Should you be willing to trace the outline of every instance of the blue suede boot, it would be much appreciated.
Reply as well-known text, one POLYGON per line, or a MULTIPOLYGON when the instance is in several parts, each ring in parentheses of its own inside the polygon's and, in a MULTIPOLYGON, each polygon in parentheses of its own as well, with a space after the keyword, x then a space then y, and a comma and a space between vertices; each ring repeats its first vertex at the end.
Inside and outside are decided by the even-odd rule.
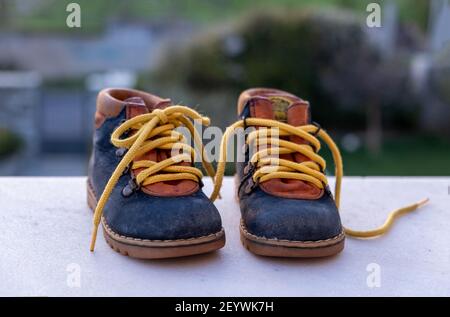
MULTIPOLYGON (((225 236, 218 210, 202 190, 202 172, 193 166, 195 151, 189 144, 182 144, 182 134, 174 131, 176 127, 183 126, 192 127, 192 120, 200 120, 206 125, 210 121, 193 110, 182 106, 173 106, 170 101, 140 91, 124 89, 109 89, 101 91, 98 95, 93 148, 88 174, 88 204, 95 211, 94 220, 94 229, 91 246, 93 252, 99 223, 102 225, 104 236, 108 244, 118 252, 132 257, 149 259, 178 257, 209 252, 224 247, 225 236), (172 151, 178 147, 184 150, 182 155, 172 151)), ((213 178, 214 172, 211 166, 203 160, 205 168, 213 178)))
POLYGON ((325 161, 317 154, 321 146, 316 137, 321 128, 311 124, 310 107, 308 103, 289 93, 273 89, 253 89, 243 92, 239 99, 238 112, 245 128, 253 127, 255 131, 247 135, 247 144, 244 162, 237 162, 237 189, 241 212, 241 222, 240 227, 241 239, 245 247, 252 252, 260 255, 282 257, 319 257, 337 254, 344 248, 345 237, 337 207, 327 183, 325 175, 325 161), (277 128, 277 136, 272 135, 268 128, 277 128), (261 143, 266 143, 265 149, 261 143), (249 153, 253 147, 253 153, 249 153))

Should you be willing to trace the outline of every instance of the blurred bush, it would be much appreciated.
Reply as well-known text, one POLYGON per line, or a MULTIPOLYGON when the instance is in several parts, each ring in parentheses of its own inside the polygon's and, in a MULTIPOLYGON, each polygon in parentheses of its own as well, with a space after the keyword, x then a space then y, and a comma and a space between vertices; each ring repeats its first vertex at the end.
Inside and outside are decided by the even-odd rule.
POLYGON ((434 88, 446 104, 450 105, 450 44, 437 55, 434 59, 433 66, 431 72, 431 82, 434 88))
POLYGON ((0 160, 10 156, 19 151, 22 145, 22 140, 19 136, 12 132, 8 130, 0 128, 0 160))
POLYGON ((173 48, 169 50, 156 74, 157 81, 180 85, 192 90, 204 93, 211 93, 217 89, 228 90, 237 95, 242 90, 250 87, 261 86, 275 87, 293 92, 312 103, 315 120, 330 128, 340 128, 348 130, 360 130, 366 127, 367 109, 372 104, 389 107, 382 114, 385 123, 399 129, 403 128, 407 129, 415 126, 417 110, 408 79, 409 71, 409 55, 404 53, 386 60, 370 42, 359 17, 350 11, 332 10, 293 10, 289 11, 271 10, 254 12, 222 28, 209 32, 183 48, 173 48))

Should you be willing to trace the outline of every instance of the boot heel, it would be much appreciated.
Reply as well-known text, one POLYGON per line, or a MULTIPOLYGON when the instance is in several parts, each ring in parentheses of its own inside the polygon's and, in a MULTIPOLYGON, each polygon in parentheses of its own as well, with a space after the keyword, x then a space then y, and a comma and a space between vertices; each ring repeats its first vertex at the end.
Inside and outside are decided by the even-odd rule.
POLYGON ((90 207, 92 211, 95 211, 95 209, 97 205, 97 200, 92 186, 89 180, 87 180, 87 203, 89 207, 90 207))

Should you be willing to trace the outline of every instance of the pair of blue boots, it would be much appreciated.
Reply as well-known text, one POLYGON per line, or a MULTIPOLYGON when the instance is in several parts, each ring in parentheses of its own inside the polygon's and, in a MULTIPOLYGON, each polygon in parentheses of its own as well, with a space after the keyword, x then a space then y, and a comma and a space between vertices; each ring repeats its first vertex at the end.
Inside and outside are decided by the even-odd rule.
MULTIPOLYGON (((140 91, 127 89, 105 89, 98 94, 93 150, 88 170, 88 204, 94 211, 94 225, 91 246, 93 252, 100 223, 106 240, 114 250, 131 257, 147 259, 170 258, 205 253, 222 248, 225 244, 225 234, 219 213, 213 202, 218 196, 225 168, 227 144, 237 129, 244 129, 246 144, 241 162, 236 163, 236 189, 241 211, 240 235, 243 245, 250 251, 258 255, 279 257, 322 257, 337 254, 344 248, 345 235, 338 211, 342 168, 342 161, 337 147, 327 133, 316 124, 312 123, 309 103, 292 94, 274 89, 257 88, 244 91, 238 99, 238 120, 227 129, 223 137, 217 171, 211 165, 201 143, 201 137, 193 125, 194 120, 209 126, 209 119, 190 108, 172 104, 171 100, 140 91), (336 168, 335 199, 330 191, 325 173, 326 163, 319 154, 321 138, 332 151, 336 168), (192 162, 200 160, 207 174, 214 179, 214 191, 209 199, 203 191, 202 171, 192 162), (186 136, 176 130, 181 127, 188 130, 194 142, 186 142, 186 136)), ((353 235, 365 237, 381 233, 364 233, 348 230, 353 235)))

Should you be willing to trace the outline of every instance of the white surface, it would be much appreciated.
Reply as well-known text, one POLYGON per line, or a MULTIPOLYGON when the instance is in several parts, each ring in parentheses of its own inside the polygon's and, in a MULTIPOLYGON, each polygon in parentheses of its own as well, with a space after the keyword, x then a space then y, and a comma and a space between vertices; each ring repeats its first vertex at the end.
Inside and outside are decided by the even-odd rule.
POLYGON ((386 236, 371 240, 356 240, 348 238, 344 252, 333 258, 308 260, 262 258, 251 254, 240 245, 238 231, 239 209, 234 197, 233 179, 226 178, 222 192, 223 199, 216 202, 222 216, 227 236, 227 246, 216 253, 172 260, 145 261, 128 258, 111 250, 100 235, 95 253, 88 252, 92 214, 85 202, 85 178, 0 178, 0 295, 49 296, 109 296, 113 295, 172 296, 312 296, 356 295, 369 296, 394 295, 450 295, 450 178, 346 178, 343 183, 342 216, 344 224, 363 229, 380 224, 391 209, 428 197, 432 200, 427 207, 401 218, 386 236), (370 273, 366 269, 371 262, 380 265, 380 287, 369 288, 366 280, 370 273), (70 270, 80 268, 80 287, 75 287, 77 273, 70 270))

